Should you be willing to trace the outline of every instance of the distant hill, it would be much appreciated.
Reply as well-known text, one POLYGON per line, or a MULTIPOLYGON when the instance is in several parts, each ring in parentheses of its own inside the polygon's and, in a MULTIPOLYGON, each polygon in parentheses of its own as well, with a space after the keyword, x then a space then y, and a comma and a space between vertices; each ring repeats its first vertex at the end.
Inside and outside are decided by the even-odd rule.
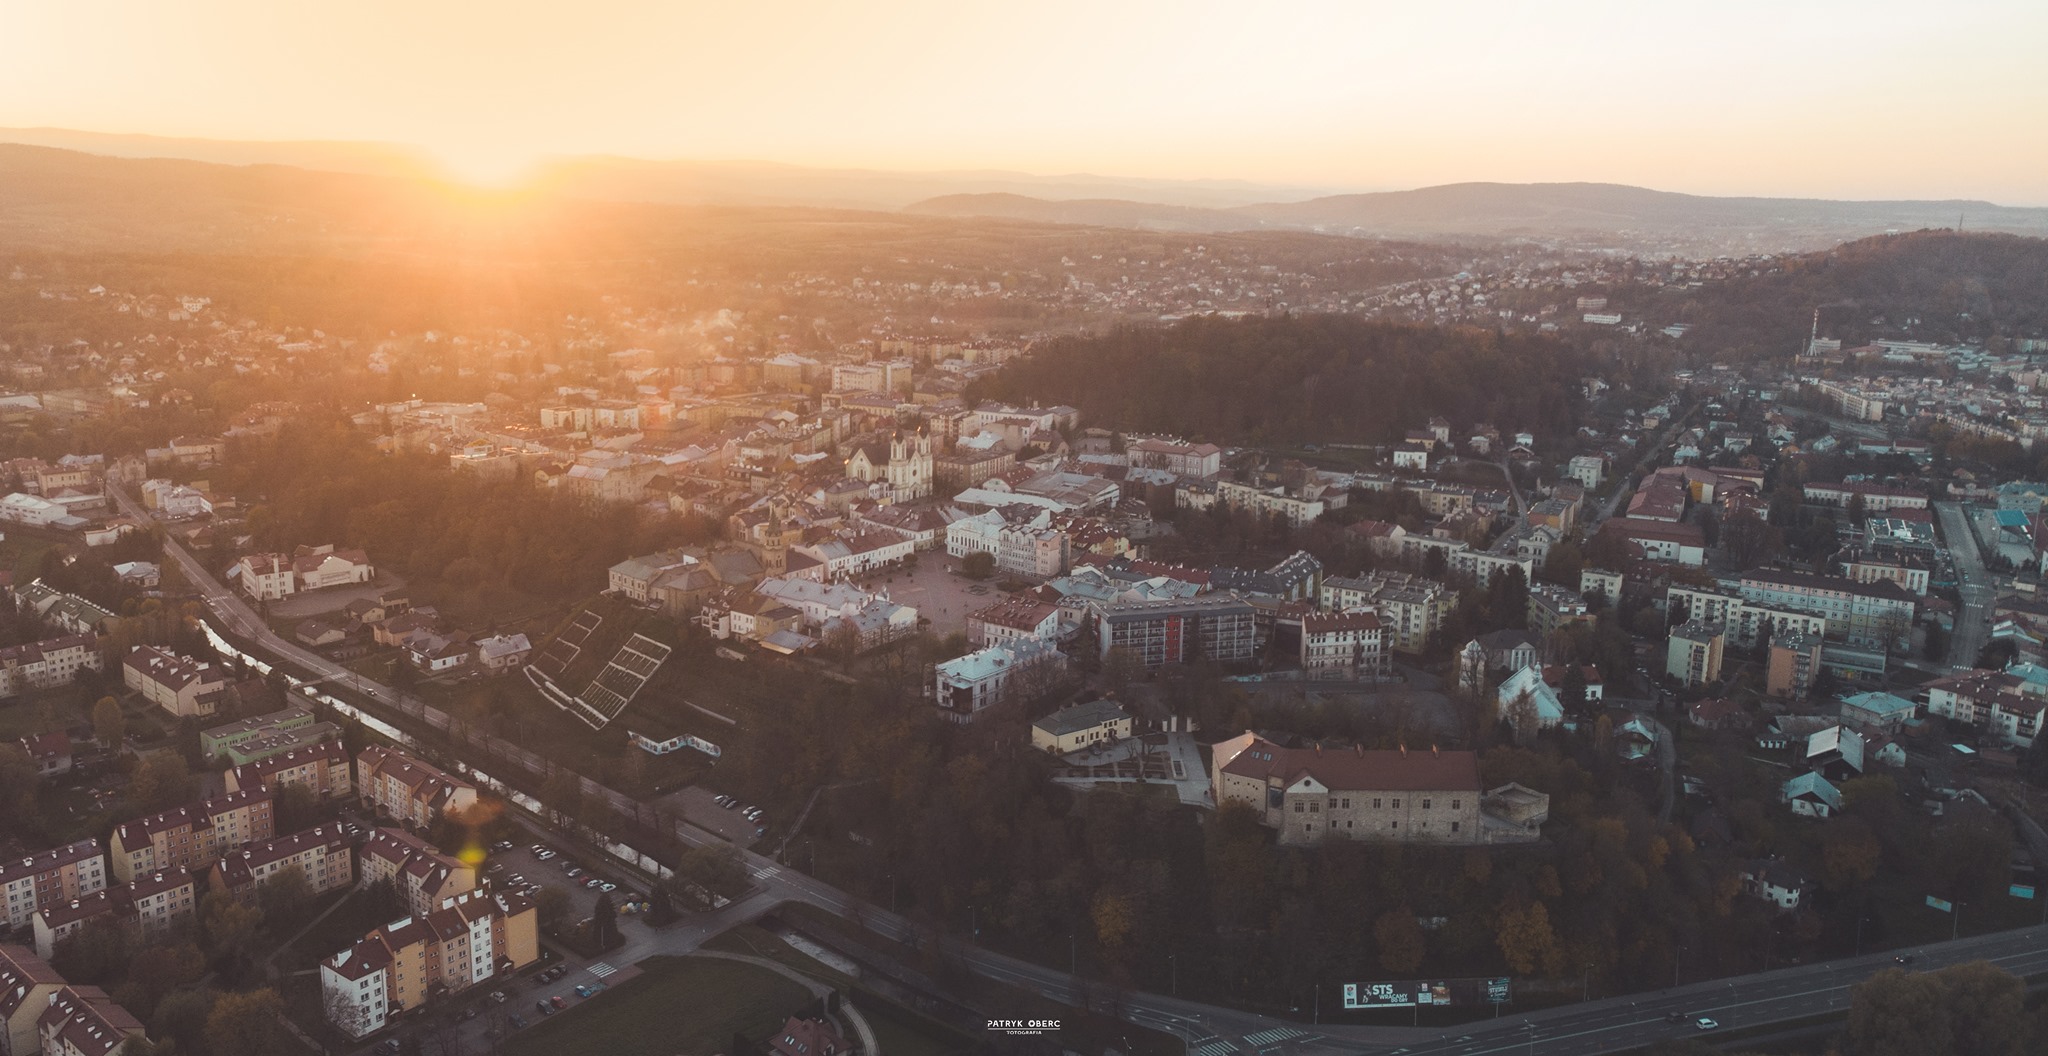
POLYGON ((1779 271, 1686 289, 1620 286, 1608 291, 1610 309, 1654 327, 1680 322, 1690 324, 1680 347, 1712 361, 1732 361, 1790 356, 1805 345, 1818 308, 1820 336, 1840 339, 1850 348, 1881 338, 1905 338, 1949 343, 1990 342, 1998 338, 2048 336, 2048 240, 1992 233, 1923 231, 1860 240, 1786 260, 1779 271))
POLYGON ((1967 229, 2048 236, 2048 209, 2005 207, 1979 201, 1841 201, 1809 199, 1711 197, 1596 183, 1536 184, 1465 183, 1407 191, 1344 195, 1217 209, 1171 209, 1136 201, 1056 201, 1005 195, 948 196, 915 203, 908 210, 925 215, 990 216, 1046 222, 1201 231, 1284 229, 1404 239, 1519 239, 1572 242, 1687 254, 1773 252, 1820 248, 1867 235, 1935 227, 1954 227, 1960 217, 1967 229))
POLYGON ((39 146, 124 158, 160 158, 228 165, 280 165, 330 172, 401 176, 431 175, 438 170, 433 158, 421 149, 385 144, 317 141, 239 141, 92 132, 54 128, 0 128, 0 143, 39 146))

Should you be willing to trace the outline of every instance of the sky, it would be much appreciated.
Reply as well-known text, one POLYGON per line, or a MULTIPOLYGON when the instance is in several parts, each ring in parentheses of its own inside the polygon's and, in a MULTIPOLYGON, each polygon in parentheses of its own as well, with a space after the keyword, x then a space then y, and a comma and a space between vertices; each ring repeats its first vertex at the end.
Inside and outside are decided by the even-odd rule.
POLYGON ((1316 2, 869 0, 582 0, 575 2, 420 0, 0 0, 0 125, 231 139, 375 141, 423 146, 463 178, 506 183, 547 157, 589 154, 926 170, 980 168, 1167 178, 1237 179, 1334 189, 1385 190, 1470 180, 1619 182, 1696 193, 1855 198, 1976 198, 2012 205, 2048 205, 2048 77, 2041 76, 2048 7, 2042 0, 1769 0, 1697 4, 1443 0, 1316 2))

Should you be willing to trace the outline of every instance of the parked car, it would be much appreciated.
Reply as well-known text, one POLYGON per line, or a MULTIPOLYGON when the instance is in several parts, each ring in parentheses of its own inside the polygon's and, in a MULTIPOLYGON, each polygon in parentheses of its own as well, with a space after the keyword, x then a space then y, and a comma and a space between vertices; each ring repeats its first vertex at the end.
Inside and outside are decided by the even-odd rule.
POLYGON ((494 1002, 502 1004, 507 1000, 507 995, 502 991, 493 991, 489 996, 494 1002))
POLYGON ((480 1013, 479 1008, 473 1005, 464 1009, 458 1017, 460 1021, 467 1021, 476 1018, 480 1013))
POLYGON ((517 1014, 508 1015, 508 1024, 515 1030, 524 1029, 527 1025, 527 1021, 517 1014))
POLYGON ((589 998, 602 991, 604 987, 602 983, 596 984, 588 984, 578 985, 573 989, 577 995, 582 998, 589 998))
POLYGON ((550 998, 550 1002, 554 1009, 560 1010, 567 1007, 566 999, 560 995, 556 995, 550 998))
POLYGON ((399 1040, 394 1037, 381 1042, 375 1047, 374 1052, 387 1056, 398 1053, 401 1047, 399 1040))
POLYGON ((598 886, 599 890, 605 893, 610 893, 616 890, 616 885, 610 882, 600 882, 598 886))

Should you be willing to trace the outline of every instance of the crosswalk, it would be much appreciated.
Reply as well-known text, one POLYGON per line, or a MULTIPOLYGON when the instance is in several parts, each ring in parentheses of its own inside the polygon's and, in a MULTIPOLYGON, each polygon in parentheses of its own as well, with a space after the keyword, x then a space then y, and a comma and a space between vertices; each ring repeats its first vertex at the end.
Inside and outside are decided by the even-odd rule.
POLYGON ((764 881, 779 875, 781 871, 780 867, 771 865, 753 869, 751 874, 755 879, 764 881))
POLYGON ((1307 1037, 1308 1032, 1292 1028, 1276 1028, 1245 1035, 1243 1039, 1247 1044, 1261 1048, 1289 1039, 1307 1037))
POLYGON ((1226 1040, 1219 1039, 1214 1041, 1202 1044, 1193 1049, 1192 1056, 1229 1056, 1236 1051, 1236 1046, 1226 1040))
POLYGON ((593 962, 587 966, 587 970, 593 975, 601 979, 608 977, 616 973, 618 969, 606 962, 593 962))

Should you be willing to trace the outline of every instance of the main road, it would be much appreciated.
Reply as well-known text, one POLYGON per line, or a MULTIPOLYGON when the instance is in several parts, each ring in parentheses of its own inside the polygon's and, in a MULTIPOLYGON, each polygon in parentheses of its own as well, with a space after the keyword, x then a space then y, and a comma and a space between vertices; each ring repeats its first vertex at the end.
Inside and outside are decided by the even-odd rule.
MULTIPOLYGON (((1151 993, 1114 993, 1100 983, 942 936, 760 854, 739 851, 758 889, 742 902, 667 939, 649 935, 619 952, 620 961, 693 947, 714 932, 708 925, 756 915, 783 901, 803 902, 858 921, 880 935, 911 943, 939 942, 954 961, 983 976, 1063 1002, 1083 1004, 1183 1038, 1196 1056, 1259 1056, 1282 1046, 1304 1053, 1400 1053, 1481 1056, 1498 1053, 1590 1054, 1626 1050, 1694 1029, 1666 1021, 1668 1015, 1713 1017, 1724 1028, 1758 1027, 1847 1008, 1851 986, 1892 963, 1889 954, 1794 968, 1478 1022, 1449 1030, 1303 1023, 1151 993)), ((278 636, 244 600, 226 587, 179 543, 167 537, 164 548, 221 623, 261 649, 299 665, 319 679, 350 685, 378 704, 450 734, 451 739, 544 776, 551 763, 510 743, 454 722, 447 714, 405 693, 370 680, 278 636)), ((2028 928, 1921 948, 1915 969, 1986 958, 2022 976, 2048 970, 2048 928, 2028 928)), ((584 778, 585 798, 601 799, 627 815, 646 818, 641 802, 584 778)), ((679 820, 675 836, 691 846, 719 842, 717 836, 679 820)), ((140 519, 146 516, 126 494, 110 488, 123 510, 140 519)))
POLYGON ((1949 662, 1953 669, 1973 667, 1988 635, 1991 619, 1991 607, 1997 593, 1993 577, 1984 565, 1974 532, 1968 522, 1969 511, 1957 503, 1935 503, 1942 534, 1957 571, 1960 605, 1950 643, 1949 662))

